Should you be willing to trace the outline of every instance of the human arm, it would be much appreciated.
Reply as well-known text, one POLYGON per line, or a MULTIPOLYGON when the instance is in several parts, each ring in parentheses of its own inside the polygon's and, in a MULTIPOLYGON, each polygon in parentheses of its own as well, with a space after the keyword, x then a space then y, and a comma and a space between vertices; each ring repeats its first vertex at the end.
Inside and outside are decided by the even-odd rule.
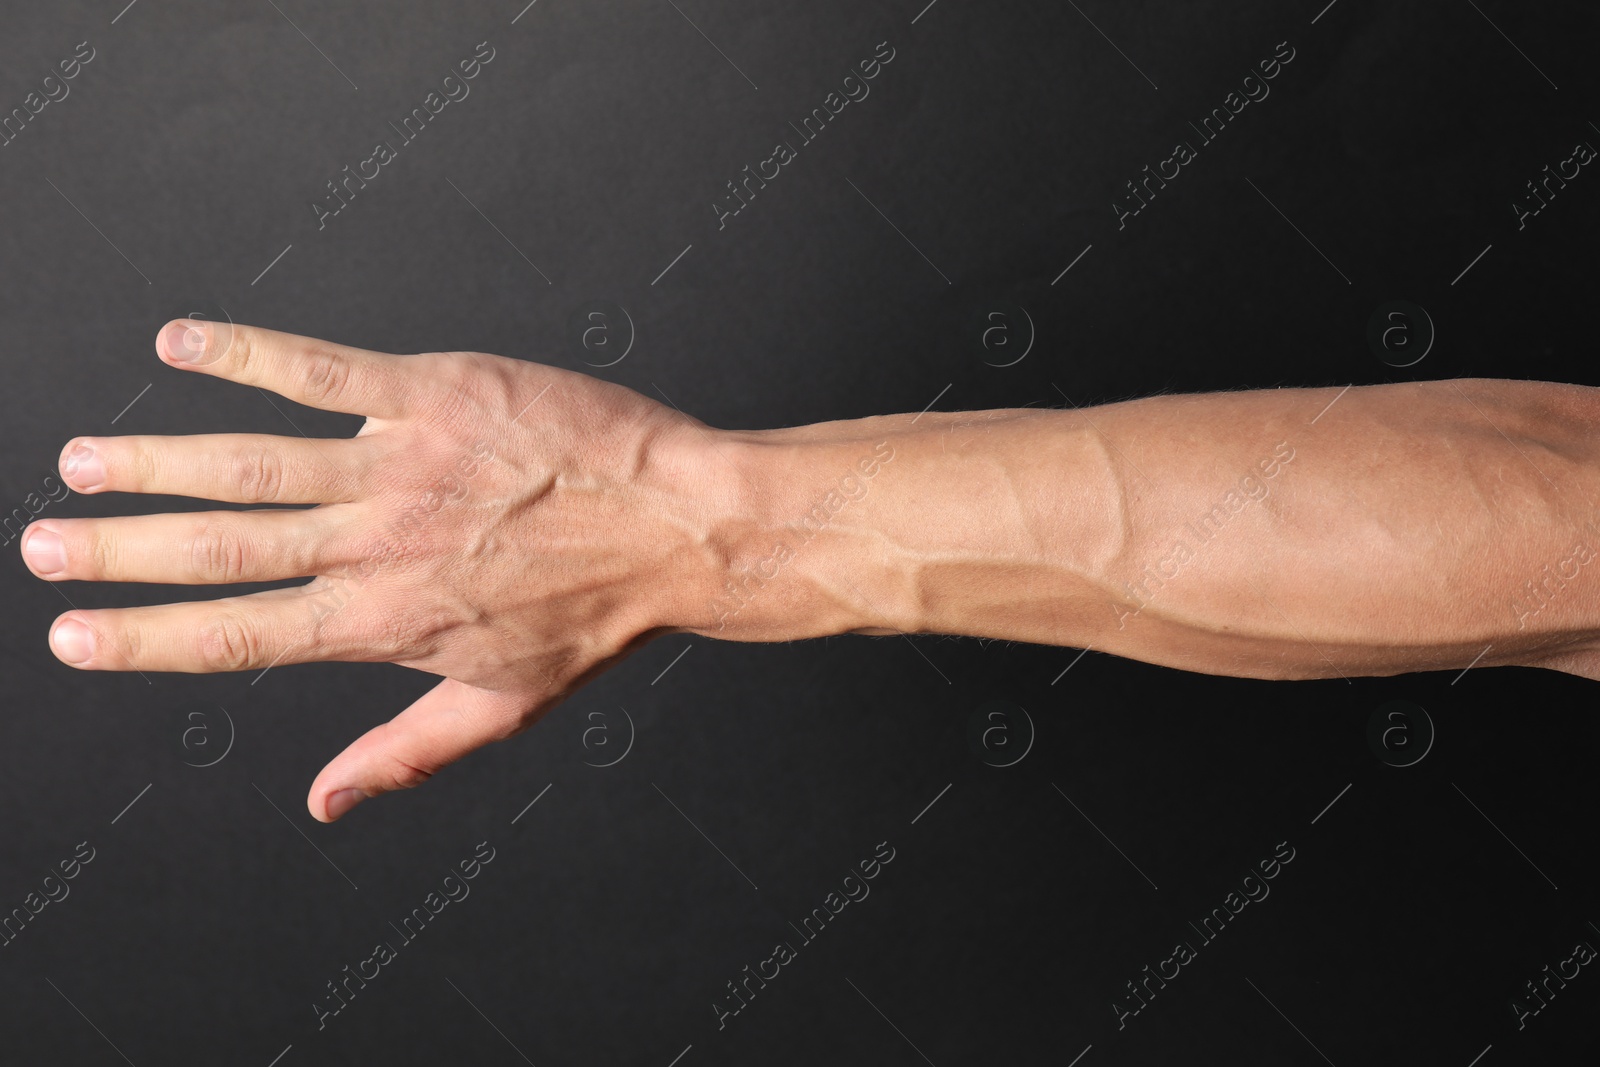
POLYGON ((1159 397, 1073 412, 1037 410, 887 416, 772 431, 720 431, 618 385, 532 363, 468 352, 396 357, 246 327, 175 322, 157 346, 168 364, 272 390, 304 404, 368 416, 355 439, 326 441, 252 435, 76 439, 63 451, 62 474, 77 490, 172 494, 270 507, 256 511, 38 521, 22 539, 28 565, 44 578, 215 584, 313 577, 309 585, 189 604, 66 612, 51 630, 56 655, 88 670, 244 671, 313 660, 391 661, 444 677, 412 707, 358 739, 316 778, 307 804, 318 819, 336 818, 359 798, 416 784, 469 751, 519 732, 586 681, 651 638, 674 631, 761 642, 843 633, 943 632, 1094 648, 1186 669, 1269 678, 1384 673, 1457 665, 1523 662, 1586 670, 1593 612, 1576 592, 1552 596, 1532 615, 1510 612, 1521 583, 1566 558, 1585 530, 1592 462, 1583 434, 1594 403, 1581 388, 1500 381, 1355 388, 1313 421, 1335 389, 1159 397), (1221 503, 1226 511, 1184 564, 1168 562, 1183 528, 1221 503))

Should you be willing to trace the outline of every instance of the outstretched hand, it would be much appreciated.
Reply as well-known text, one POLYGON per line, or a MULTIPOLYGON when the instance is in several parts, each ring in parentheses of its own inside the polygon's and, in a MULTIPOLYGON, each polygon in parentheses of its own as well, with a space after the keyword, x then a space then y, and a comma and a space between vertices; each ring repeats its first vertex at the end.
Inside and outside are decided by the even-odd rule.
POLYGON ((171 366, 266 389, 305 405, 367 417, 354 439, 323 440, 250 434, 76 438, 61 453, 62 476, 76 491, 166 494, 257 505, 260 509, 35 522, 21 541, 27 565, 42 579, 225 585, 311 577, 309 584, 214 600, 121 609, 68 611, 53 624, 49 642, 60 660, 82 669, 199 672, 262 670, 275 665, 327 660, 393 662, 444 677, 414 705, 357 739, 316 777, 307 805, 317 819, 332 822, 364 798, 416 785, 477 747, 515 735, 592 676, 685 616, 682 574, 705 569, 714 554, 699 501, 713 466, 696 460, 706 430, 698 422, 629 389, 551 367, 474 352, 392 356, 250 327, 182 320, 161 330, 156 351, 171 366))

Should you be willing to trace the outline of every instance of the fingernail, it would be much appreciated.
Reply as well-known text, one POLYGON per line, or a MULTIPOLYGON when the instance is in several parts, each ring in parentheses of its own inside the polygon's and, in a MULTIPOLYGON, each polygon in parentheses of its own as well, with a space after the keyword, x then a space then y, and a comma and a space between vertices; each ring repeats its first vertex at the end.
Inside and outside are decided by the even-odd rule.
POLYGON ((76 665, 86 662, 94 653, 94 639, 91 629, 81 622, 70 618, 58 626, 52 636, 52 642, 59 657, 69 664, 76 665))
POLYGON ((367 797, 361 790, 351 788, 337 791, 328 797, 325 805, 327 814, 330 820, 337 820, 347 813, 367 797))
POLYGON ((162 346, 169 359, 179 362, 191 363, 197 361, 205 352, 207 337, 203 328, 193 323, 179 321, 171 324, 164 329, 162 337, 162 346))
POLYGON ((66 569, 66 556, 63 542, 59 535, 47 529, 36 529, 31 533, 23 547, 23 552, 29 563, 36 573, 45 576, 52 576, 66 569))
POLYGON ((73 486, 82 490, 89 490, 99 487, 105 479, 105 467, 102 459, 87 444, 79 444, 69 454, 63 465, 63 473, 73 486))

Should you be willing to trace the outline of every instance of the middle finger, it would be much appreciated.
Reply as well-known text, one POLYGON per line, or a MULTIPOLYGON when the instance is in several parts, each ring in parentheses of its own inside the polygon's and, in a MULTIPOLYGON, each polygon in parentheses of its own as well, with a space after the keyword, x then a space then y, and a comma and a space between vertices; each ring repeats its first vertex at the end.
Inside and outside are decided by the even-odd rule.
POLYGON ((227 511, 88 519, 52 519, 34 523, 25 532, 21 550, 34 574, 51 581, 82 580, 187 584, 225 584, 278 580, 317 575, 348 561, 338 554, 341 508, 320 507, 308 510, 227 511))

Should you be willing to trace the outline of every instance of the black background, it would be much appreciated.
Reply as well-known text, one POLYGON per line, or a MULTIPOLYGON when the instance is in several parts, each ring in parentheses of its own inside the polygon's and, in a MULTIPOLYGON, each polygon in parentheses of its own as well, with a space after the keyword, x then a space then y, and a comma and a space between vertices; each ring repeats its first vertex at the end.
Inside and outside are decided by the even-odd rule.
MULTIPOLYGON (((1597 945, 1593 684, 1553 673, 1508 668, 1292 685, 1208 678, 1070 650, 920 636, 749 647, 676 636, 654 643, 519 737, 329 827, 311 821, 302 798, 322 762, 432 684, 403 668, 321 665, 212 677, 74 673, 46 650, 47 627, 61 610, 182 599, 191 591, 39 582, 6 555, 0 760, 0 908, 9 912, 85 839, 96 857, 0 954, 4 1063, 479 1064, 988 1063, 1539 1063, 1593 1048, 1600 975, 1589 966, 1520 1031, 1510 1001, 1582 940, 1597 945), (749 1006, 719 1030, 713 1003, 884 840, 896 858, 749 1006), (312 1004, 483 840, 496 859, 320 1032, 312 1004), (1114 1003, 1281 841, 1296 858, 1148 1007, 1119 1026, 1114 1003), (1399 698, 1426 709, 1437 735, 1419 763, 1390 767, 1367 740, 1374 710, 1399 698), (1010 748, 974 750, 970 721, 991 700, 1010 702, 1010 748)), ((9 112, 85 39, 97 56, 0 156, 3 507, 23 506, 74 434, 236 432, 351 434, 360 423, 161 366, 151 346, 166 319, 198 312, 393 352, 476 349, 587 369, 568 325, 596 300, 625 308, 635 344, 605 375, 723 427, 765 427, 886 412, 1099 402, 1157 392, 1490 376, 1597 383, 1591 319, 1600 180, 1588 167, 1519 232, 1512 201, 1582 141, 1598 144, 1592 3, 976 3, 964 0, 747 5, 726 1, 427 3, 18 3, 0 10, 0 109, 9 112), (399 158, 321 231, 309 205, 484 40, 496 58, 399 158), (1296 58, 1183 174, 1120 231, 1111 203, 1284 40, 1296 58), (712 203, 885 40, 896 58, 744 211, 719 230, 712 203), (1420 364, 1391 368, 1366 341, 1370 316, 1394 299, 1425 307, 1438 337, 1420 364), (984 347, 986 315, 1003 307, 1011 348, 984 347)), ((202 507, 197 502, 103 497, 48 504, 52 517, 202 507)))

